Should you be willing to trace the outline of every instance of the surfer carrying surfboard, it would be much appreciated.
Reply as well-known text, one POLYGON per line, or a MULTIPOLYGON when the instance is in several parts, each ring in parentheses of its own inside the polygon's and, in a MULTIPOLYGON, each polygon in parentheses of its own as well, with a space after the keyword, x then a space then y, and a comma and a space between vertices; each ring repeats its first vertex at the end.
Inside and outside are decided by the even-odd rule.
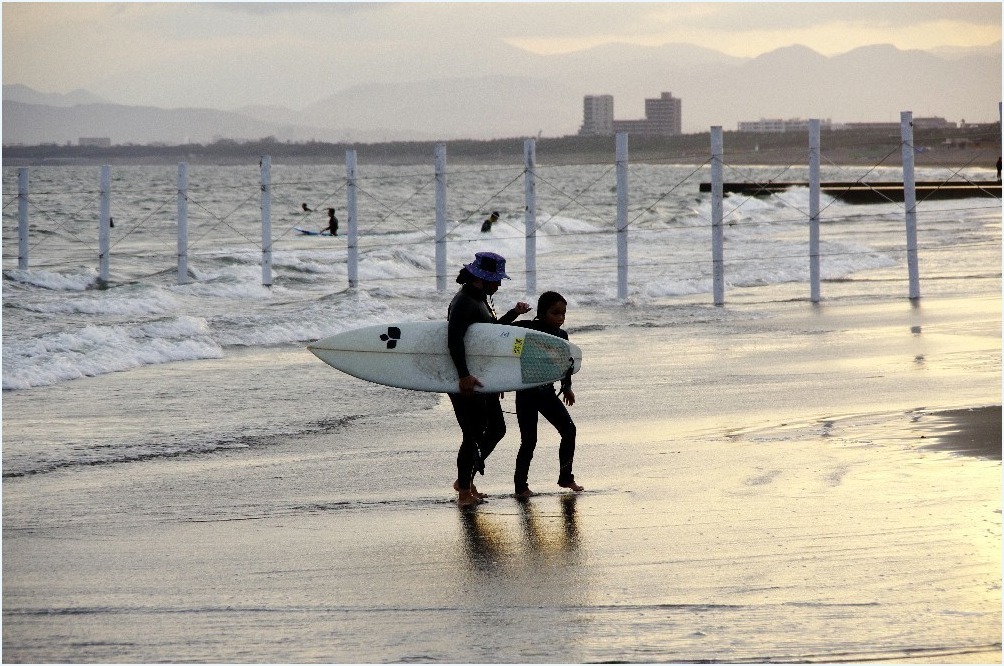
MULTIPOLYGON (((575 446, 576 428, 566 407, 575 404, 575 396, 571 386, 572 367, 561 381, 561 390, 556 394, 552 384, 516 391, 516 414, 520 430, 521 444, 517 455, 514 477, 515 491, 517 499, 525 499, 536 495, 528 486, 529 469, 537 441, 538 414, 543 415, 560 434, 558 486, 579 492, 585 489, 575 482, 572 469, 575 446)), ((514 322, 514 325, 535 330, 568 340, 567 332, 563 329, 567 308, 567 301, 558 292, 548 291, 539 296, 537 306, 537 316, 533 320, 514 322)))
POLYGON ((510 324, 520 315, 530 311, 530 306, 524 302, 519 302, 501 317, 496 317, 491 298, 499 288, 503 279, 511 279, 505 272, 505 258, 492 252, 477 252, 473 261, 462 268, 456 279, 461 288, 451 301, 448 311, 447 342, 449 351, 459 377, 457 391, 448 394, 462 432, 462 441, 457 458, 458 473, 454 488, 459 494, 458 505, 462 507, 475 505, 484 501, 484 495, 478 492, 472 481, 476 472, 484 473, 484 462, 505 434, 506 428, 499 393, 476 393, 475 388, 483 384, 468 370, 464 337, 467 330, 474 323, 493 323, 510 324))

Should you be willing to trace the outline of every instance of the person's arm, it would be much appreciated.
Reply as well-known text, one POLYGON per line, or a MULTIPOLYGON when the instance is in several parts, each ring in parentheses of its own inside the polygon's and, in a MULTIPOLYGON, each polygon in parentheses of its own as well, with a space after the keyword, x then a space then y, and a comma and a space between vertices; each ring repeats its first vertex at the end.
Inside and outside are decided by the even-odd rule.
POLYGON ((449 316, 447 338, 448 348, 459 377, 458 387, 461 393, 470 394, 474 392, 475 387, 482 385, 478 378, 470 374, 466 361, 466 353, 464 338, 467 329, 474 320, 474 312, 478 305, 472 298, 459 298, 453 303, 449 316))
MULTIPOLYGON (((572 387, 572 373, 573 368, 569 367, 561 381, 561 394, 566 405, 570 406, 574 404, 575 400, 575 396, 572 387)), ((567 332, 562 329, 558 329, 558 337, 568 340, 567 332)))
POLYGON ((503 324, 511 324, 519 316, 528 312, 532 309, 526 302, 518 302, 515 306, 498 319, 498 323, 503 324))

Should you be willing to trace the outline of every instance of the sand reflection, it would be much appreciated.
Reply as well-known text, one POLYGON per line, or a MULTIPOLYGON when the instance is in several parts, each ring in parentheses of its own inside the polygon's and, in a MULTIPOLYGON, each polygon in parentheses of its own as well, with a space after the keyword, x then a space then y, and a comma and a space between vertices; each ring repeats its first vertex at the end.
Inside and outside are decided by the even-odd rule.
POLYGON ((487 511, 485 507, 459 512, 463 536, 463 553, 470 568, 481 572, 513 573, 525 569, 536 569, 543 565, 562 567, 575 564, 581 539, 577 522, 576 495, 566 494, 556 497, 547 497, 515 502, 517 513, 498 513, 487 511))

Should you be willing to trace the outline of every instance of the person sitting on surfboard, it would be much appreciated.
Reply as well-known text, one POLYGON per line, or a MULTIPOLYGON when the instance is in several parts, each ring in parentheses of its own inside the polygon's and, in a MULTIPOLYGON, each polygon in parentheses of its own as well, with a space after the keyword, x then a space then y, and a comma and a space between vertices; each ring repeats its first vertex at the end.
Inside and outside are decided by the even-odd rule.
POLYGON ((496 317, 491 298, 497 291, 503 279, 511 279, 505 274, 505 258, 492 252, 478 252, 471 263, 464 265, 455 280, 462 286, 451 302, 448 310, 447 345, 459 378, 457 391, 448 393, 462 432, 462 441, 457 458, 458 476, 453 488, 459 493, 458 504, 462 507, 481 503, 485 496, 478 492, 472 481, 476 470, 484 474, 484 462, 505 434, 506 428, 499 394, 476 393, 475 388, 482 385, 479 379, 468 371, 464 338, 467 328, 476 323, 497 323, 508 324, 531 309, 527 303, 519 302, 501 317, 496 317))
MULTIPOLYGON (((536 494, 528 487, 528 474, 537 440, 538 413, 544 416, 556 429, 560 436, 558 486, 579 492, 585 489, 575 482, 572 468, 575 446, 576 428, 566 407, 574 405, 575 397, 571 387, 572 368, 570 368, 561 382, 561 390, 556 394, 553 385, 545 385, 517 391, 515 401, 517 418, 520 430, 521 444, 517 455, 514 477, 515 491, 517 499, 526 499, 536 494), (563 396, 564 406, 559 396, 563 396)), ((562 329, 567 311, 567 302, 558 292, 546 291, 538 298, 536 319, 514 322, 513 325, 531 329, 568 340, 567 332, 562 329)))
POLYGON ((338 220, 335 214, 335 208, 328 208, 327 213, 329 218, 328 222, 328 226, 320 230, 320 233, 327 231, 333 236, 337 236, 338 224, 338 220))

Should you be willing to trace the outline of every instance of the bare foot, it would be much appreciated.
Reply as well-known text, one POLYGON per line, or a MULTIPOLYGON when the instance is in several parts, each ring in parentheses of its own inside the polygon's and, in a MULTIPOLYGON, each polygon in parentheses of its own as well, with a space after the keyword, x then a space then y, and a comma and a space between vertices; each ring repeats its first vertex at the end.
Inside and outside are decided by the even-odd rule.
POLYGON ((458 506, 464 508, 478 505, 486 501, 477 496, 470 490, 460 490, 458 498, 458 506))
POLYGON ((515 494, 516 499, 527 499, 531 497, 538 495, 528 488, 524 490, 515 494))
POLYGON ((584 487, 578 484, 574 481, 566 483, 560 483, 558 484, 560 487, 567 488, 576 492, 580 492, 584 490, 584 487))
MULTIPOLYGON (((471 492, 479 498, 484 499, 488 497, 488 494, 481 493, 477 490, 476 486, 472 483, 470 487, 471 492)), ((458 492, 462 492, 459 485, 459 480, 455 480, 453 484, 453 489, 458 492)))

